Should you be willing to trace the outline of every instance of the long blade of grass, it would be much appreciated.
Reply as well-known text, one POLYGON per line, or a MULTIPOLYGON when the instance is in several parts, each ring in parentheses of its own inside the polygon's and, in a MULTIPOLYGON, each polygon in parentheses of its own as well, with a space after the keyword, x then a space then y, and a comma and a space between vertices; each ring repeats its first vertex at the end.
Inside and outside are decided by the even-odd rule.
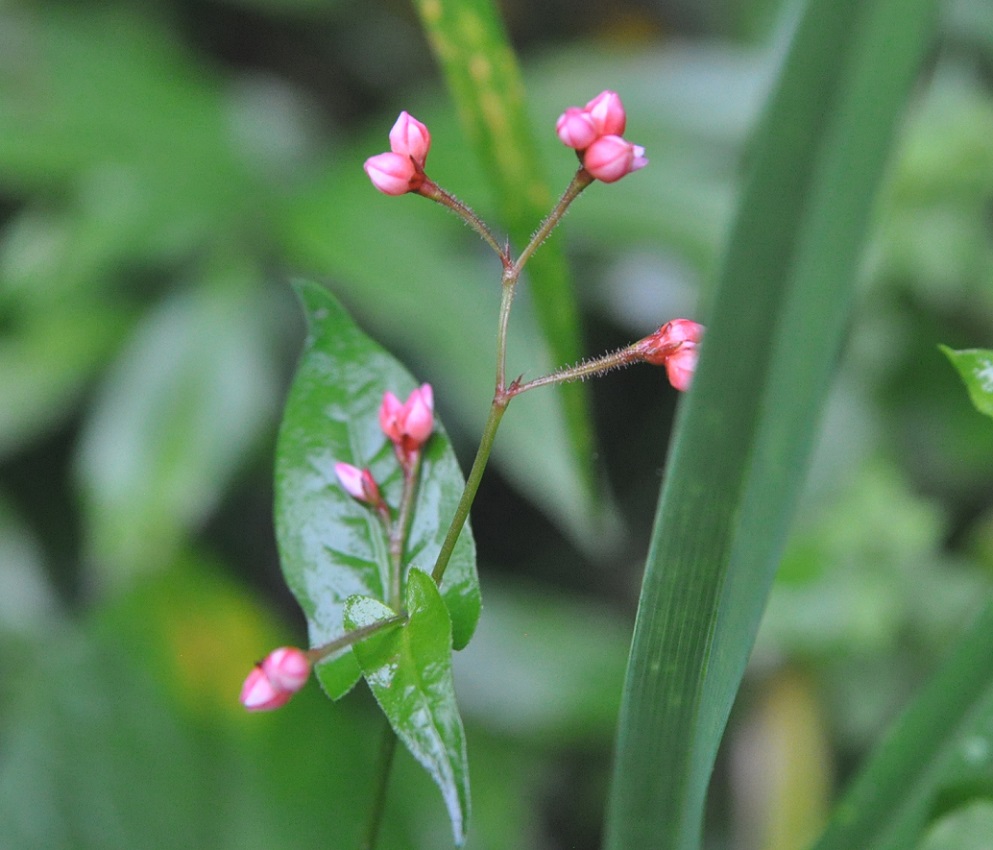
POLYGON ((800 17, 774 93, 752 149, 751 176, 745 188, 708 325, 696 384, 681 413, 646 569, 624 695, 606 833, 608 850, 697 849, 706 790, 720 739, 752 645, 802 478, 849 309, 864 236, 897 119, 928 42, 934 0, 809 0, 800 17))
MULTIPOLYGON (((555 201, 548 189, 525 106, 524 88, 520 70, 493 0, 415 0, 414 4, 434 52, 442 68, 469 139, 492 184, 513 244, 521 250, 555 201)), ((553 238, 529 261, 528 270, 538 321, 548 345, 553 367, 578 361, 582 353, 579 315, 564 257, 553 238)), ((586 388, 580 383, 557 386, 581 484, 592 501, 594 476, 590 461, 593 443, 586 388)))

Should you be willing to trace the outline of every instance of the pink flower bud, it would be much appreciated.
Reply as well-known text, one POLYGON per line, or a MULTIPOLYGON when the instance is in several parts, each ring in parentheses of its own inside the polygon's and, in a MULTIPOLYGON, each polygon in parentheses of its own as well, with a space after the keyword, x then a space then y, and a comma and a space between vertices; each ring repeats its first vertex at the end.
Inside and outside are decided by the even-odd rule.
POLYGON ((414 163, 409 157, 393 152, 387 152, 368 158, 364 164, 364 169, 375 187, 384 194, 396 196, 405 194, 411 191, 415 191, 422 185, 424 178, 423 172, 418 171, 414 163))
POLYGON ((698 345, 702 338, 705 329, 703 325, 686 319, 675 319, 662 326, 654 333, 638 342, 634 346, 642 360, 651 364, 665 366, 670 383, 678 390, 685 391, 690 387, 698 358, 698 345))
POLYGON ((309 678, 311 665, 307 655, 301 650, 295 647, 282 647, 274 650, 261 662, 261 668, 274 686, 281 690, 288 691, 294 693, 301 689, 309 678))
POLYGON ((425 383, 420 387, 413 390, 405 405, 406 415, 404 424, 406 435, 419 444, 426 442, 433 430, 433 391, 431 386, 425 383))
POLYGON ((604 135, 595 140, 585 152, 583 159, 584 168, 593 177, 607 183, 615 182, 627 174, 644 167, 648 162, 644 155, 644 148, 630 143, 616 135, 604 135))
POLYGON ((245 708, 251 711, 273 710, 285 705, 294 693, 301 689, 309 677, 311 666, 309 658, 302 650, 292 647, 281 647, 273 651, 261 662, 254 667, 243 684, 240 699, 245 708))
POLYGON ((379 419, 382 430, 394 444, 402 459, 419 450, 431 435, 433 428, 433 390, 429 384, 424 384, 411 392, 406 401, 402 404, 392 392, 386 391, 379 412, 379 419))
POLYGON ((589 115, 595 127, 598 136, 614 135, 619 136, 623 135, 626 125, 626 112, 618 93, 606 89, 586 104, 585 110, 589 115))
POLYGON ((584 150, 597 138, 598 132, 591 116, 584 110, 574 107, 570 107, 560 116, 556 124, 556 132, 563 144, 577 150, 584 150))
POLYGON ((696 368, 698 360, 698 349, 696 343, 684 342, 675 352, 666 359, 665 364, 668 379, 673 387, 680 391, 687 391, 690 387, 696 368))
POLYGON ((357 500, 373 505, 381 505, 382 499, 378 486, 371 473, 368 469, 360 469, 350 464, 340 462, 335 464, 335 472, 344 490, 351 496, 357 500))
POLYGON ((401 420, 403 405, 391 391, 386 391, 379 409, 379 420, 381 428, 386 436, 394 443, 399 443, 403 437, 401 420))
POLYGON ((398 118, 390 132, 389 137, 392 152, 411 159, 418 168, 423 170, 431 142, 431 137, 427 127, 404 110, 398 118))

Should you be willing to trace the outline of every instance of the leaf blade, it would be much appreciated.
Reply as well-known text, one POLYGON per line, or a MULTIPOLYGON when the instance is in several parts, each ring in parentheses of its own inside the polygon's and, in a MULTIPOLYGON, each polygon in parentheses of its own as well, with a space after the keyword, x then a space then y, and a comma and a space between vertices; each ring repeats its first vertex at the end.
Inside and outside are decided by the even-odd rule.
MULTIPOLYGON (((451 622, 445 605, 431 577, 415 568, 408 575, 406 606, 409 618, 406 624, 371 636, 355 645, 355 653, 368 683, 395 732, 440 788, 449 815, 456 844, 461 846, 465 840, 469 809, 468 765, 464 733, 456 702, 451 664, 451 622)), ((345 622, 349 630, 371 625, 394 614, 388 607, 368 598, 354 597, 345 604, 345 622)))
POLYGON ((965 384, 972 402, 977 410, 987 416, 993 417, 993 351, 981 349, 954 350, 946 346, 939 346, 956 369, 965 384))
POLYGON ((706 320, 708 329, 694 388, 682 411, 657 518, 637 619, 622 711, 606 840, 609 850, 654 847, 689 849, 699 847, 706 790, 719 742, 761 617, 843 331, 864 234, 896 120, 927 43, 934 10, 932 0, 810 1, 802 16, 775 93, 753 151, 752 175, 744 193, 715 301, 706 320))
MULTIPOLYGON (((347 598, 357 595, 383 599, 388 582, 389 558, 384 532, 373 512, 347 495, 337 482, 333 464, 339 461, 371 469, 390 505, 398 504, 400 476, 393 452, 378 424, 378 408, 385 389, 404 395, 417 385, 405 368, 356 326, 338 302, 322 287, 306 282, 295 286, 309 322, 308 338, 288 400, 277 446, 276 481, 276 531, 284 577, 307 616, 311 646, 322 645, 344 634, 343 609, 347 598)), ((436 422, 435 432, 424 450, 420 483, 407 548, 410 558, 406 568, 431 569, 464 485, 454 454, 442 427, 436 422)), ((472 532, 467 526, 458 542, 441 591, 452 615, 456 648, 466 645, 479 617, 480 599, 472 532)), ((359 668, 350 648, 316 665, 317 676, 333 700, 347 693, 359 678, 359 668)))

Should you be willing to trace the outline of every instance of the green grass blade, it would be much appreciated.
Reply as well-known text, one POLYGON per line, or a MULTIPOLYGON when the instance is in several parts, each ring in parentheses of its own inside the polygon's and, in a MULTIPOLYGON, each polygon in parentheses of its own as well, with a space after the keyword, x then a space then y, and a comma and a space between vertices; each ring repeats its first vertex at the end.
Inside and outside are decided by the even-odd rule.
POLYGON ((989 604, 960 641, 943 667, 894 725, 840 803, 833 818, 813 850, 895 850, 915 846, 920 831, 935 808, 937 790, 947 782, 954 783, 956 769, 973 774, 984 766, 988 777, 991 749, 988 736, 993 726, 993 604, 989 604))
MULTIPOLYGON (((513 245, 520 252, 556 200, 548 189, 526 110, 521 73, 493 0, 415 0, 415 5, 433 49, 441 65, 472 146, 491 181, 513 245)), ((547 342, 554 367, 578 361, 583 354, 578 311, 563 253, 552 238, 531 259, 527 267, 538 320, 547 342)), ((581 480, 590 497, 593 493, 592 454, 593 439, 586 388, 580 383, 557 386, 581 480)), ((548 133, 553 132, 554 115, 549 117, 548 133)))
POLYGON ((774 94, 752 149, 751 176, 745 188, 715 300, 707 316, 708 329, 696 383, 681 414, 646 570, 624 696, 606 834, 608 850, 699 847, 704 796, 721 735, 751 648, 801 481, 851 301, 860 253, 895 124, 926 47, 932 23, 934 0, 810 0, 800 18, 774 94))

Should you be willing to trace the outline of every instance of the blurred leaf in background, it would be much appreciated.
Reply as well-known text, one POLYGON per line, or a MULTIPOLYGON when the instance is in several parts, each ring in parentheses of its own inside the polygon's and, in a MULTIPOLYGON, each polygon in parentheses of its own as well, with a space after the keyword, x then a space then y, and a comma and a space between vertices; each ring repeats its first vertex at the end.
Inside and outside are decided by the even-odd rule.
MULTIPOLYGON (((235 697, 249 665, 277 642, 302 641, 303 620, 279 580, 270 517, 275 422, 305 333, 285 279, 303 273, 329 284, 376 339, 437 387, 439 409, 465 464, 489 402, 499 271, 464 227, 416 198, 386 199, 371 189, 360 168, 405 107, 432 127, 436 176, 503 230, 480 166, 470 157, 413 13, 405 4, 259 0, 58 3, 24 0, 0 8, 0 831, 0 845, 16 848, 351 847, 365 826, 377 729, 367 694, 331 708, 312 685, 273 717, 243 716, 235 697)), ((990 348, 993 337, 993 239, 987 213, 993 192, 993 12, 985 0, 947 2, 943 47, 909 115, 883 206, 823 447, 740 708, 806 702, 762 702, 798 666, 821 715, 839 778, 936 657, 993 570, 993 440, 936 346, 990 348)), ((474 786, 469 848, 596 847, 630 620, 661 468, 658 431, 668 427, 675 396, 652 371, 628 370, 592 385, 600 465, 615 491, 621 532, 607 540, 581 521, 560 420, 549 397, 530 393, 508 416, 474 516, 486 605, 476 640, 454 660, 474 786)), ((504 3, 524 71, 530 117, 553 192, 566 183, 575 165, 553 135, 556 115, 607 87, 622 92, 633 139, 647 148, 652 166, 615 187, 593 186, 572 209, 558 238, 575 274, 588 354, 637 339, 674 315, 693 315, 717 268, 750 130, 769 86, 789 2, 504 3)), ((399 759, 382 846, 435 848, 451 841, 443 805, 418 764, 399 759)), ((514 314, 511 367, 534 376, 551 365, 526 297, 514 314)), ((729 836, 734 777, 718 765, 712 835, 729 836)), ((952 801, 931 842, 985 817, 952 801)))

